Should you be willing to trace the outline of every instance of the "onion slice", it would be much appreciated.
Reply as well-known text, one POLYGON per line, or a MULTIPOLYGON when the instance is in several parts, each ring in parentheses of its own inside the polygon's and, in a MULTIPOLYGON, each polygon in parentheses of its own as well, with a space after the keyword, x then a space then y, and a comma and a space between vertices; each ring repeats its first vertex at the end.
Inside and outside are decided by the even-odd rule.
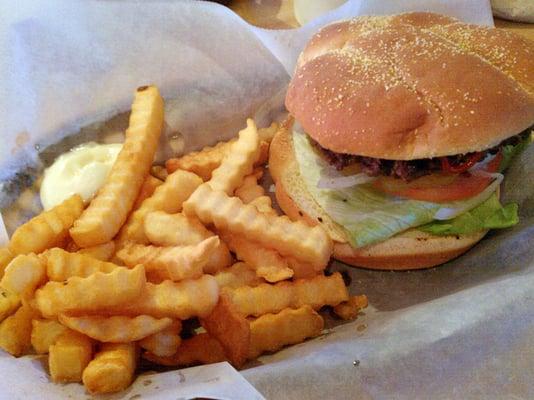
POLYGON ((347 176, 338 176, 334 177, 330 176, 322 176, 317 184, 317 188, 322 189, 342 189, 351 187, 367 183, 372 181, 376 179, 375 177, 371 177, 363 173, 359 173, 359 174, 347 176))
POLYGON ((477 175, 495 178, 495 179, 492 183, 476 196, 467 200, 450 203, 447 207, 443 207, 438 210, 434 216, 434 219, 439 220, 446 220, 454 218, 474 208, 489 198, 497 189, 504 178, 504 175, 499 173, 490 173, 486 171, 478 170, 474 171, 470 171, 473 175, 477 175))

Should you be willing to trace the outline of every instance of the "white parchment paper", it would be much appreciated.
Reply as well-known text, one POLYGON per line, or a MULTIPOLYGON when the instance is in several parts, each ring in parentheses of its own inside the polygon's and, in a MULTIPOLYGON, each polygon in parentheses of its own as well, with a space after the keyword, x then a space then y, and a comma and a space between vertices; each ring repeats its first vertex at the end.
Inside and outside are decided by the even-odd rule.
MULTIPOLYGON (((40 209, 31 189, 25 189, 55 155, 82 141, 101 138, 102 131, 120 131, 125 127, 125 115, 107 119, 128 109, 135 87, 148 83, 158 84, 166 99, 166 139, 182 137, 183 146, 165 149, 165 156, 199 147, 234 135, 247 116, 253 115, 264 125, 281 114, 284 92, 298 54, 312 33, 328 22, 356 15, 428 10, 453 15, 467 22, 492 25, 491 11, 488 0, 353 0, 297 30, 273 31, 252 27, 226 8, 212 3, 189 1, 48 1, 44 4, 20 0, 14 4, 0 3, 0 133, 0 202, 8 231, 40 209), (66 137, 59 145, 44 148, 66 137), (14 195, 19 201, 11 204, 14 195)), ((333 326, 324 336, 261 358, 241 372, 267 399, 451 399, 527 399, 534 398, 534 185, 532 180, 534 153, 532 147, 513 163, 504 184, 503 200, 519 202, 521 223, 512 229, 491 233, 466 255, 444 266, 428 270, 403 273, 368 271, 335 264, 334 269, 348 270, 352 278, 351 293, 367 293, 371 306, 354 322, 333 326)), ((15 360, 1 353, 0 366, 0 394, 9 393, 10 398, 29 398, 31 380, 37 372, 42 398, 78 397, 80 390, 50 385, 39 362, 15 360)), ((173 380, 165 380, 164 391, 173 391, 173 380)))

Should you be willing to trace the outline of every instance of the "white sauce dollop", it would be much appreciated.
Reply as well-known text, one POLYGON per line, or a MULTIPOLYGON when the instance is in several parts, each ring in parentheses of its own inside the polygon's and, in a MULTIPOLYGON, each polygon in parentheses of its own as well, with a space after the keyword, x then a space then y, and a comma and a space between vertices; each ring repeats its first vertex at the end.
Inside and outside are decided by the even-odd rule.
POLYGON ((122 144, 108 144, 104 145, 92 142, 83 144, 58 157, 50 167, 45 170, 44 176, 40 190, 40 196, 44 209, 47 210, 55 206, 74 194, 79 194, 85 202, 90 201, 103 184, 116 158, 122 147, 122 144))

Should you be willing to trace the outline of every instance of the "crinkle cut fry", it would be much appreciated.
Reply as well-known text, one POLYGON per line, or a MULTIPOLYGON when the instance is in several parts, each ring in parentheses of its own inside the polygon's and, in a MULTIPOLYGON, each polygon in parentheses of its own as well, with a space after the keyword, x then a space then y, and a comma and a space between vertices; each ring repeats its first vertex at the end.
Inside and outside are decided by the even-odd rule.
POLYGON ((100 394, 117 392, 126 389, 133 382, 138 356, 137 347, 135 343, 118 344, 112 343, 103 343, 99 351, 83 371, 82 380, 87 390, 92 394, 100 394))
POLYGON ((193 279, 201 277, 203 273, 203 269, 209 261, 212 254, 221 242, 217 236, 212 236, 195 245, 187 246, 159 247, 136 244, 129 244, 117 253, 117 257, 123 261, 128 266, 134 266, 138 264, 143 264, 147 272, 153 272, 164 280, 169 279, 173 281, 179 281, 185 279, 193 279))
POLYGON ((157 88, 153 86, 137 88, 132 108, 129 124, 123 146, 103 186, 88 207, 70 230, 71 236, 79 247, 88 247, 108 242, 115 236, 125 221, 132 207, 152 164, 163 124, 163 101, 157 88))
POLYGON ((252 172, 254 163, 258 160, 260 151, 260 141, 254 121, 248 118, 246 128, 239 132, 239 139, 233 143, 230 150, 223 160, 220 166, 213 171, 211 178, 207 183, 213 190, 226 192, 230 196, 234 191, 243 181, 244 177, 252 172))
POLYGON ((163 211, 169 213, 173 213, 181 211, 183 203, 203 181, 198 176, 190 172, 178 170, 168 176, 165 182, 156 188, 152 196, 144 200, 140 207, 129 216, 125 224, 120 231, 118 241, 122 245, 126 240, 142 244, 148 244, 149 241, 145 234, 144 227, 144 219, 150 213, 156 211, 163 211))
POLYGON ((221 232, 221 237, 228 245, 231 250, 236 254, 237 258, 243 261, 255 270, 257 275, 263 278, 269 282, 276 282, 291 278, 293 275, 293 270, 288 265, 287 261, 282 258, 275 250, 265 248, 258 244, 250 241, 240 235, 236 235, 228 232, 221 232))
POLYGON ((227 230, 233 233, 241 234, 251 240, 257 241, 266 247, 273 248, 283 255, 290 256, 322 268, 327 264, 332 252, 333 244, 328 234, 319 226, 311 227, 299 221, 295 222, 286 217, 282 217, 261 213, 253 205, 244 205, 241 200, 235 197, 230 197, 223 192, 212 190, 206 183, 199 187, 184 204, 184 213, 188 215, 196 215, 204 223, 213 223, 218 229, 227 230))
POLYGON ((209 314, 215 306, 218 300, 219 294, 219 288, 217 282, 213 276, 204 274, 201 278, 193 280, 185 280, 178 282, 167 281, 157 284, 147 282, 140 295, 126 305, 118 307, 109 307, 104 311, 110 315, 135 315, 144 314, 153 316, 157 318, 168 317, 174 319, 184 320, 194 317, 203 317, 209 314))
POLYGON ((110 262, 98 260, 88 255, 81 253, 71 253, 59 248, 54 248, 45 252, 42 257, 46 260, 48 280, 61 282, 75 276, 82 277, 87 277, 97 272, 109 273, 120 266, 110 262))
POLYGON ((59 321, 64 325, 73 330, 104 343, 125 343, 138 341, 163 330, 172 324, 172 320, 168 318, 157 319, 151 316, 145 315, 139 315, 135 317, 117 316, 106 317, 100 316, 88 316, 76 317, 60 314, 59 321))
POLYGON ((265 282, 265 280, 257 276, 255 271, 249 266, 242 262, 237 262, 230 267, 219 271, 214 276, 218 284, 221 289, 225 287, 231 288, 235 288, 243 286, 249 286, 253 287, 265 282))
POLYGON ((340 273, 337 272, 329 276, 318 275, 310 279, 300 279, 293 282, 280 282, 274 285, 266 284, 262 284, 255 287, 241 287, 234 289, 225 288, 222 292, 227 294, 237 310, 239 312, 246 316, 259 316, 268 313, 276 313, 286 308, 298 308, 304 305, 309 305, 316 310, 325 305, 335 306, 344 301, 349 299, 348 292, 340 273))
MULTIPOLYGON (((167 172, 171 173, 179 169, 186 170, 194 173, 201 177, 203 181, 207 181, 211 179, 212 173, 215 169, 219 167, 224 158, 229 151, 232 145, 237 140, 235 138, 227 142, 220 142, 212 147, 204 147, 201 151, 189 153, 181 157, 167 160, 166 165, 167 172)), ((278 129, 278 123, 273 123, 270 127, 258 129, 258 134, 260 138, 260 155, 254 166, 261 166, 267 162, 269 155, 269 144, 278 129)))
POLYGON ((297 309, 286 308, 277 314, 265 314, 250 323, 250 347, 248 355, 248 359, 253 359, 265 352, 273 352, 278 350, 287 345, 299 343, 303 342, 307 338, 318 336, 324 328, 324 321, 322 317, 307 304, 297 309))
POLYGON ((7 247, 5 248, 0 248, 0 279, 1 279, 4 273, 4 271, 7 266, 15 256, 15 255, 11 253, 9 249, 7 247))
POLYGON ((77 250, 78 253, 81 254, 86 255, 101 261, 107 261, 111 259, 115 253, 116 246, 114 241, 109 242, 77 250))
POLYGON ((72 277, 63 282, 49 282, 35 292, 35 306, 44 317, 50 318, 62 313, 75 313, 102 312, 113 306, 124 306, 139 298, 145 288, 146 280, 145 271, 143 265, 139 265, 133 269, 119 267, 107 274, 98 272, 84 278, 80 277, 72 277))
POLYGON ((51 247, 61 245, 67 239, 69 230, 77 218, 82 214, 83 208, 83 201, 81 197, 76 194, 49 210, 41 213, 16 229, 12 236, 8 246, 9 250, 13 255, 35 253, 37 254, 51 247))

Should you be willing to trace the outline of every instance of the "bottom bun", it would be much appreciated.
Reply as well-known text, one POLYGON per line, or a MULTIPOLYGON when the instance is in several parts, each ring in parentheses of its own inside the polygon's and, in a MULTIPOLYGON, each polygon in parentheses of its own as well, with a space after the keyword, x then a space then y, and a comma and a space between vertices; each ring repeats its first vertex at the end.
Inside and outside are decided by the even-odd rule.
POLYGON ((432 267, 446 262, 463 254, 484 237, 487 231, 481 231, 470 235, 436 236, 415 229, 411 229, 396 235, 382 242, 360 248, 354 248, 349 244, 342 228, 333 221, 316 202, 307 190, 300 176, 299 168, 295 158, 291 134, 292 119, 283 124, 271 143, 270 150, 269 168, 275 184, 277 202, 281 209, 293 220, 300 219, 314 225, 320 224, 327 230, 334 241, 334 258, 350 265, 374 269, 397 270, 418 269, 432 267))

